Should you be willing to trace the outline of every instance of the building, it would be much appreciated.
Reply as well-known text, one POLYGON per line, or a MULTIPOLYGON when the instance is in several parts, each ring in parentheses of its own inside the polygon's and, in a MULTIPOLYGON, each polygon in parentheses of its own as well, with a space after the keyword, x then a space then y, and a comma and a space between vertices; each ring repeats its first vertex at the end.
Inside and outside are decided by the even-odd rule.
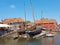
POLYGON ((4 24, 9 24, 12 28, 13 29, 18 29, 21 24, 21 28, 23 26, 24 20, 21 18, 7 18, 9 19, 5 19, 1 22, 4 24))
POLYGON ((5 19, 1 22, 4 24, 9 24, 15 22, 23 22, 25 21, 21 18, 7 18, 9 19, 5 19))
POLYGON ((41 20, 35 20, 34 24, 36 25, 40 25, 44 28, 48 29, 49 30, 56 30, 57 28, 57 22, 54 20, 43 19, 41 20))
POLYGON ((21 29, 28 27, 26 28, 30 28, 31 27, 31 23, 30 22, 26 22, 21 18, 7 18, 9 19, 5 19, 1 22, 4 24, 8 24, 11 25, 12 29, 16 29, 23 28, 21 29))

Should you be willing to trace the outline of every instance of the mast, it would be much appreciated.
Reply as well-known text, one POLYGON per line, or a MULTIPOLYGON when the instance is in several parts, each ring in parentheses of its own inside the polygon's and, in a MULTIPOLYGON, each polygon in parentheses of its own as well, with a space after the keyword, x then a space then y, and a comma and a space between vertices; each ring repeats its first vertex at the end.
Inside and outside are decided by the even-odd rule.
POLYGON ((24 0, 24 11, 25 21, 26 23, 26 5, 24 0))
POLYGON ((26 7, 25 0, 24 1, 24 12, 25 22, 24 26, 25 24, 25 31, 26 29, 26 7))
POLYGON ((33 20, 35 21, 34 11, 31 0, 30 0, 30 4, 32 12, 33 20))
POLYGON ((41 12, 41 20, 43 17, 43 9, 41 12))

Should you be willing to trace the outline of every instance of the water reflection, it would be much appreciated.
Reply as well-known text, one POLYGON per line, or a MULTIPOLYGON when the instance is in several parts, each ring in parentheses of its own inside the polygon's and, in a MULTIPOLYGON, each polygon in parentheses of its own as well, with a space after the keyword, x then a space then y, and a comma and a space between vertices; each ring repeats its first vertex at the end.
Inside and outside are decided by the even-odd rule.
POLYGON ((0 38, 0 45, 59 45, 60 43, 60 34, 58 35, 57 35, 54 37, 48 37, 35 39, 30 38, 30 39, 21 38, 14 40, 4 37, 5 38, 0 38))
POLYGON ((55 41, 55 45, 60 45, 60 33, 59 31, 56 42, 55 41))
POLYGON ((42 39, 41 38, 39 39, 29 39, 28 42, 29 45, 42 45, 42 39))
POLYGON ((18 44, 23 45, 36 45, 40 43, 41 45, 40 40, 41 39, 31 39, 33 38, 27 39, 22 39, 22 38, 18 40, 18 44))

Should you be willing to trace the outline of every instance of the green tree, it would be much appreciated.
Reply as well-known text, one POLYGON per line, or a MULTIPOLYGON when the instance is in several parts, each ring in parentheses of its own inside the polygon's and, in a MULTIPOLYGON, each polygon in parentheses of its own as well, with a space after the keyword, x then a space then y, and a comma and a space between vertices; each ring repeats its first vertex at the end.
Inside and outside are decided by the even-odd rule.
POLYGON ((48 20, 48 18, 44 17, 40 20, 48 20))
POLYGON ((60 23, 58 26, 60 30, 60 23))
POLYGON ((28 20, 28 21, 25 22, 30 23, 32 22, 28 20))

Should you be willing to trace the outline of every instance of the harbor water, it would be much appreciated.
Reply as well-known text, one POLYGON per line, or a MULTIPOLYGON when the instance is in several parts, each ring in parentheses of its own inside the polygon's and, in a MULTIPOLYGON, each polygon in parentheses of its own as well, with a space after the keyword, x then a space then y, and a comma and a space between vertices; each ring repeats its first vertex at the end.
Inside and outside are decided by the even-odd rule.
POLYGON ((13 39, 5 38, 7 37, 0 38, 0 45, 60 45, 60 33, 57 34, 57 35, 53 37, 49 37, 37 38, 31 39, 33 38, 27 39, 23 38, 13 39))

